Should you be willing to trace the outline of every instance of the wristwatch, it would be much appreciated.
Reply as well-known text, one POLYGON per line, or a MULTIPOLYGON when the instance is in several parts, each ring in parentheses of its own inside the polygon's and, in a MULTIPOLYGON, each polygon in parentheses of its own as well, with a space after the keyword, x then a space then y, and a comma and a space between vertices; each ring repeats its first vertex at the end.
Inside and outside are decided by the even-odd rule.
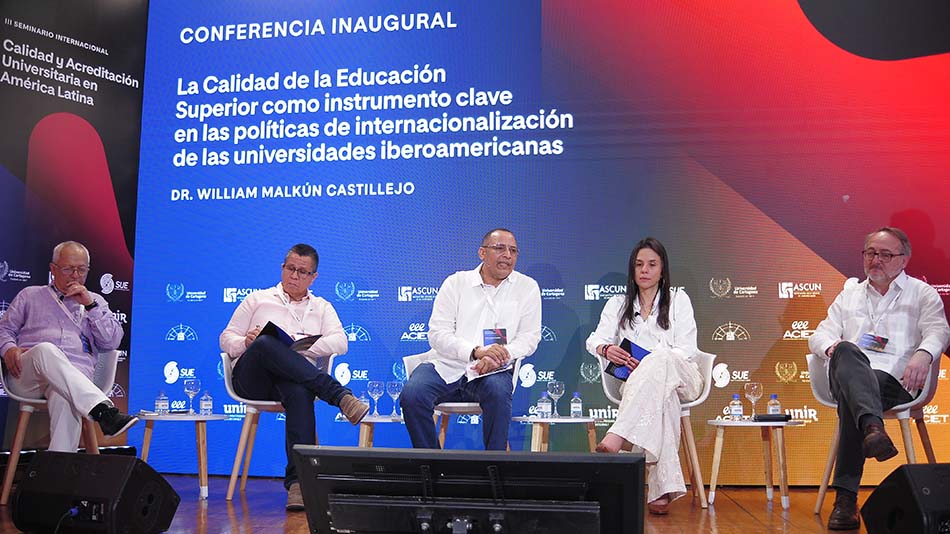
POLYGON ((97 307, 99 304, 97 301, 93 301, 93 302, 87 305, 84 305, 85 310, 88 311, 93 309, 97 307))

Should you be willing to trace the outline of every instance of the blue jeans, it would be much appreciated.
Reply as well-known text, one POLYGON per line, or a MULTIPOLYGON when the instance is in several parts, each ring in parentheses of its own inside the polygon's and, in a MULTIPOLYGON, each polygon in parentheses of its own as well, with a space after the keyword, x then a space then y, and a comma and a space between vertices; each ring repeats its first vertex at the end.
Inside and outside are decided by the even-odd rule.
POLYGON ((318 397, 333 406, 339 406, 340 400, 350 391, 328 374, 320 371, 303 356, 291 350, 279 340, 271 336, 258 336, 238 360, 233 370, 232 379, 235 391, 242 397, 257 400, 276 400, 281 402, 286 412, 285 433, 287 463, 285 474, 285 487, 289 488, 298 478, 292 458, 292 449, 295 444, 315 444, 316 431, 314 405, 314 400, 318 397))
POLYGON ((486 450, 506 450, 512 407, 512 371, 494 374, 469 382, 464 376, 451 384, 445 382, 437 372, 432 363, 423 363, 414 369, 400 396, 400 403, 413 448, 440 449, 437 433, 433 421, 434 405, 443 402, 478 402, 483 410, 482 419, 484 445, 486 450))

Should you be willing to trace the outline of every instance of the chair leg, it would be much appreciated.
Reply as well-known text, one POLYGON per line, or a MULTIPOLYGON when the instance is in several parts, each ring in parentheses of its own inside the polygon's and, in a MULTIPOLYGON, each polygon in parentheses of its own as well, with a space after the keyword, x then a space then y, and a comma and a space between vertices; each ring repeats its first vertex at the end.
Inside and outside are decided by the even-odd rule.
POLYGON ((98 443, 98 439, 95 426, 92 422, 86 419, 83 419, 82 424, 82 429, 84 445, 86 453, 97 455, 100 453, 98 443))
POLYGON ((835 463, 840 437, 839 429, 836 423, 824 471, 823 473, 814 511, 816 515, 820 514, 824 499, 828 489, 832 473, 835 463))
POLYGON ((926 426, 924 419, 922 418, 915 418, 916 425, 929 463, 936 463, 936 460, 932 444, 926 426))
POLYGON ((439 428, 439 432, 438 436, 440 447, 444 449, 446 437, 447 429, 451 415, 452 414, 442 413, 441 416, 439 428))
POLYGON ((706 509, 708 505, 694 437, 692 430, 690 417, 687 415, 681 417, 681 422, 682 430, 686 442, 691 474, 690 478, 692 482, 694 495, 698 495, 700 499, 701 508, 706 509))
POLYGON ((906 456, 909 464, 913 464, 916 463, 916 455, 911 432, 909 419, 900 419, 899 421, 905 449, 906 456))
POLYGON ((249 475, 249 468, 259 423, 260 412, 255 412, 252 419, 252 423, 248 439, 247 448, 244 463, 243 471, 241 479, 240 490, 243 493, 246 489, 247 480, 249 475))
POLYGON ((22 410, 21 408, 19 415, 13 443, 11 447, 9 461, 4 477, 2 489, 2 494, 0 494, 0 505, 5 506, 8 504, 11 491, 18 462, 32 410, 22 410))
POLYGON ((231 501, 235 490, 238 476, 245 450, 251 425, 251 421, 253 413, 247 412, 242 425, 242 429, 237 448, 227 491, 226 496, 226 501, 231 501))

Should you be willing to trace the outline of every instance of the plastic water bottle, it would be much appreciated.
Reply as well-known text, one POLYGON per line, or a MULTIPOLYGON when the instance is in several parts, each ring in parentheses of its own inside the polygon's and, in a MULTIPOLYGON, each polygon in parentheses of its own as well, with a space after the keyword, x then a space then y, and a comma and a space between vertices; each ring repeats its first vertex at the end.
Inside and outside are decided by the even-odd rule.
POLYGON ((164 391, 160 391, 159 395, 156 397, 155 401, 154 410, 157 415, 168 415, 169 411, 169 399, 166 395, 164 391))
POLYGON ((734 394, 732 400, 729 405, 730 415, 732 420, 743 420, 743 405, 740 399, 739 394, 734 394))
POLYGON ((545 390, 537 403, 537 408, 536 412, 539 417, 546 418, 550 418, 552 413, 553 405, 552 401, 549 397, 547 392, 545 390))
POLYGON ((583 402, 578 392, 574 392, 573 397, 570 403, 570 413, 572 418, 578 418, 583 417, 583 402))
POLYGON ((781 405, 777 397, 777 394, 770 394, 770 399, 767 404, 767 413, 770 415, 782 415, 781 405))
POLYGON ((212 415, 213 411, 213 401, 211 395, 207 389, 204 394, 200 399, 199 408, 199 415, 212 415))

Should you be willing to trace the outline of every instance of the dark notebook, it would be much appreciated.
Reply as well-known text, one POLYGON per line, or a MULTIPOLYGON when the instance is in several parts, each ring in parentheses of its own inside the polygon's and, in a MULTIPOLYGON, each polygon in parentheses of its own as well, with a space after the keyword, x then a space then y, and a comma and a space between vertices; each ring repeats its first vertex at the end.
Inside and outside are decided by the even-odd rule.
MULTIPOLYGON (((651 352, 625 338, 621 342, 619 346, 626 351, 631 354, 633 358, 639 362, 651 352)), ((631 371, 628 367, 609 362, 605 370, 606 373, 622 381, 626 381, 630 375, 631 371)))

